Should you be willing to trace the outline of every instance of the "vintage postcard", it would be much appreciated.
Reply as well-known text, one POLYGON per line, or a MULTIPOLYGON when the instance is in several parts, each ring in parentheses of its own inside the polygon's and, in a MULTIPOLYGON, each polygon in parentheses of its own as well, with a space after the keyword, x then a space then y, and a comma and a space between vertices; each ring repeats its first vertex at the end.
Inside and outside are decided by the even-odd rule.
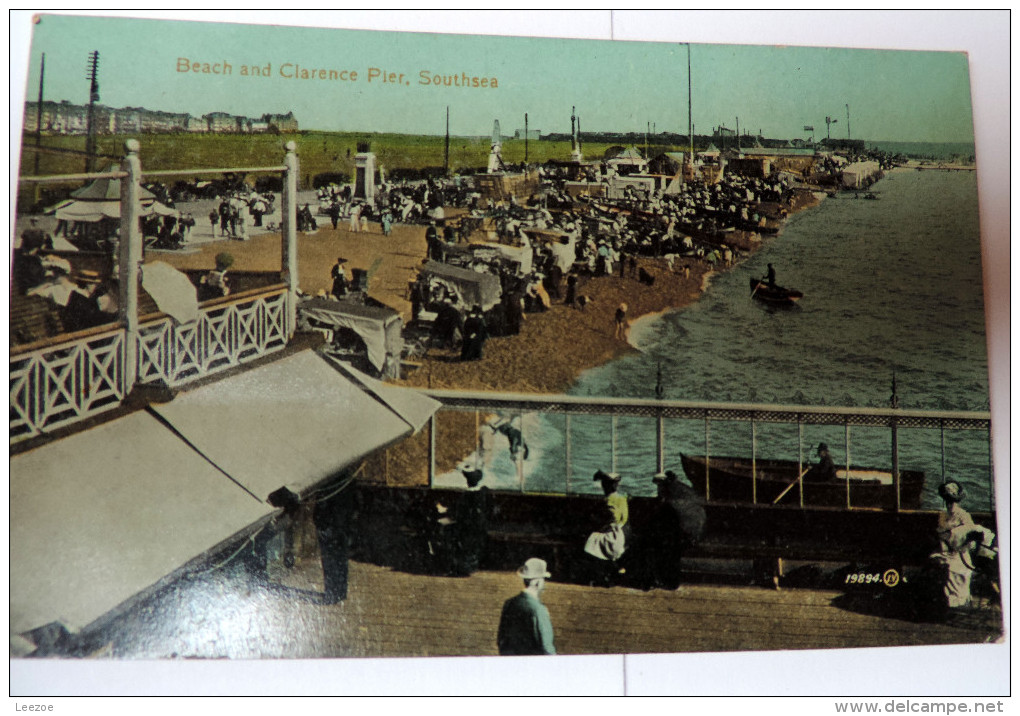
POLYGON ((966 52, 714 43, 678 33, 668 41, 535 38, 92 16, 38 14, 32 21, 24 96, 11 99, 21 119, 10 268, 10 632, 12 665, 54 659, 89 662, 739 653, 820 650, 851 656, 861 648, 984 645, 1003 641, 1000 481, 1007 466, 993 466, 989 363, 971 71, 966 52))

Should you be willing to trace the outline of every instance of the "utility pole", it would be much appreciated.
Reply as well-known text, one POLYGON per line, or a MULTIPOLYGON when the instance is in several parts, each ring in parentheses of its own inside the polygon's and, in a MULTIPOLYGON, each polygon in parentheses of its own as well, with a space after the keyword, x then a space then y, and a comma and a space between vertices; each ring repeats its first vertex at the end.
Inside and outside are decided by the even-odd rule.
POLYGON ((693 168, 694 150, 693 131, 692 108, 691 65, 691 52, 690 43, 687 43, 688 77, 688 127, 690 156, 690 160, 693 168))
POLYGON ((99 65, 99 51, 93 51, 89 54, 88 65, 88 73, 86 79, 90 80, 90 97, 87 114, 86 161, 85 169, 86 173, 93 172, 95 168, 96 141, 95 136, 96 129, 95 124, 95 104, 99 99, 98 69, 99 65))
POLYGON ((449 106, 446 107, 446 130, 445 139, 444 162, 444 175, 449 175, 449 147, 450 143, 449 124, 449 106))
POLYGON ((524 116, 525 136, 525 166, 528 162, 528 115, 526 112, 524 116))
POLYGON ((850 116, 849 105, 847 104, 846 103, 847 119, 848 143, 851 139, 850 128, 850 116))
MULTIPOLYGON (((42 52, 38 93, 37 111, 36 116, 37 121, 36 142, 36 150, 34 162, 34 174, 39 175, 39 168, 41 140, 42 119, 43 115, 44 87, 45 61, 45 53, 42 52)), ((37 193, 40 184, 36 183, 37 193)))

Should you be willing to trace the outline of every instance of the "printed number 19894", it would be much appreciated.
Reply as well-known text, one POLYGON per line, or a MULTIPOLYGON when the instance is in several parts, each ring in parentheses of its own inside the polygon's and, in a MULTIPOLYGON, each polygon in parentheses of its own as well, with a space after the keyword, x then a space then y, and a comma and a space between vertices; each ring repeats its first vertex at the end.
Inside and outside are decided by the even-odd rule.
POLYGON ((859 572, 846 574, 845 584, 883 584, 888 587, 894 587, 899 583, 900 579, 899 573, 894 569, 888 569, 884 573, 872 572, 874 573, 859 572))

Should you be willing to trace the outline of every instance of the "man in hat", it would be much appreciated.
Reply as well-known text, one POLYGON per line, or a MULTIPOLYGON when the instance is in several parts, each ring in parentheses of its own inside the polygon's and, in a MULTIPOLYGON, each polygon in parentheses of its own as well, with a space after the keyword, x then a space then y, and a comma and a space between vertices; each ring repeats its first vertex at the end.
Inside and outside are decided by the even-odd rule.
POLYGON ((657 473, 653 478, 657 491, 657 501, 648 529, 642 540, 646 583, 648 587, 657 587, 673 590, 677 589, 682 581, 681 564, 683 554, 703 537, 706 525, 706 516, 703 500, 694 489, 680 481, 676 473, 671 471, 657 473))
POLYGON ((547 570, 547 562, 538 558, 529 558, 517 573, 524 583, 524 591, 504 603, 497 635, 497 644, 500 655, 555 655, 552 625, 547 607, 541 603, 540 596, 545 587, 545 582, 552 576, 547 570))
POLYGON ((335 297, 339 299, 346 295, 348 291, 348 283, 343 264, 348 260, 342 257, 338 257, 337 262, 331 269, 332 286, 331 290, 331 294, 335 297))
POLYGON ((833 481, 837 479, 836 468, 829 452, 827 444, 823 442, 818 444, 817 453, 819 459, 818 463, 805 473, 804 477, 804 481, 813 482, 820 482, 833 481))

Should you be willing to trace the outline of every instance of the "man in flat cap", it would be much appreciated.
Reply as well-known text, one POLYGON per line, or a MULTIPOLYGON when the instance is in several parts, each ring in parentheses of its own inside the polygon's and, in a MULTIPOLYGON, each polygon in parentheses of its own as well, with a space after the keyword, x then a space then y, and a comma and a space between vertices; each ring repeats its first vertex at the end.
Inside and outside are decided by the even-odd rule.
POLYGON ((553 641, 553 630, 547 607, 541 603, 540 596, 545 587, 545 581, 552 576, 547 570, 547 562, 538 558, 530 558, 516 573, 524 582, 524 590, 504 603, 497 635, 497 644, 500 655, 552 655, 556 653, 553 641))

